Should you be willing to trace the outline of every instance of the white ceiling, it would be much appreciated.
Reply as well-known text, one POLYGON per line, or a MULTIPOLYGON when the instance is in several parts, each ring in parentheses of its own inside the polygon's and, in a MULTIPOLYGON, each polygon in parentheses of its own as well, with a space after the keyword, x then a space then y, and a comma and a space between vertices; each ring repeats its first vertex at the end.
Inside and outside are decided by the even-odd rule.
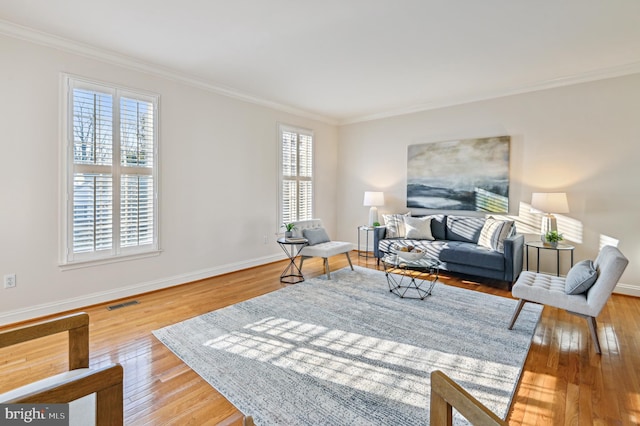
POLYGON ((298 111, 338 124, 455 104, 640 71, 640 0, 237 0, 0 0, 0 33, 25 32, 21 26, 51 34, 76 44, 96 47, 104 54, 117 53, 231 95, 298 111))

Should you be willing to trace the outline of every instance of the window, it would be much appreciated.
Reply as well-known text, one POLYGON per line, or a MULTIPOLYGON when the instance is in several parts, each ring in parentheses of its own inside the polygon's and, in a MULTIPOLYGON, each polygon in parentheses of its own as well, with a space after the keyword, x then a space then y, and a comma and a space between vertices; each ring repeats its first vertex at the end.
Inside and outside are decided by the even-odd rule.
POLYGON ((65 80, 66 96, 64 132, 64 210, 62 264, 109 259, 136 254, 154 252, 158 250, 157 221, 157 111, 158 97, 91 82, 67 76, 65 80))
POLYGON ((313 132, 281 125, 279 130, 280 138, 280 182, 279 213, 280 223, 286 223, 301 220, 313 219, 313 132))

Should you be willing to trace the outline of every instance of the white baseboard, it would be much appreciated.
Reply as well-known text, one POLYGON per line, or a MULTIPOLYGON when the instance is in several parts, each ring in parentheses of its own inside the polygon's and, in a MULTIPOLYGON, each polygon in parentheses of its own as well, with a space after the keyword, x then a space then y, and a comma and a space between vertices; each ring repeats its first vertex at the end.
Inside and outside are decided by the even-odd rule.
POLYGON ((640 297, 640 287, 633 285, 621 283, 618 283, 614 289, 614 293, 619 294, 629 295, 631 296, 640 297))
MULTIPOLYGON (((137 284, 112 290, 34 306, 22 309, 0 313, 0 325, 5 325, 68 311, 137 295, 174 286, 265 264, 285 259, 284 255, 272 255, 264 257, 236 263, 228 264, 152 281, 137 284)), ((614 293, 640 297, 640 287, 634 285, 619 283, 614 290, 614 293)))
POLYGON ((264 257, 241 262, 228 264, 152 281, 140 283, 108 291, 90 294, 64 300, 60 300, 17 310, 0 313, 0 325, 4 325, 28 320, 81 308, 137 295, 211 277, 282 260, 285 255, 272 255, 264 257))

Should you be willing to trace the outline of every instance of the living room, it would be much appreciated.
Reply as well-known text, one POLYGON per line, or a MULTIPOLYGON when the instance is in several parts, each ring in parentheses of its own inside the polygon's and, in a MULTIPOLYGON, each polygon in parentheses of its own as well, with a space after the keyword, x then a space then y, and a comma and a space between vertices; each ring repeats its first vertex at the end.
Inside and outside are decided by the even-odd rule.
MULTIPOLYGON (((529 75, 527 84, 505 84, 495 91, 476 90, 471 97, 461 93, 448 99, 432 100, 434 108, 425 102, 337 117, 226 88, 201 78, 151 63, 146 57, 133 57, 43 31, 11 18, 0 8, 0 51, 2 55, 0 113, 3 135, 0 151, 5 160, 0 179, 6 206, 0 214, 3 244, 0 250, 0 275, 16 274, 16 288, 2 289, 0 324, 8 324, 102 303, 283 260, 276 238, 281 231, 278 216, 278 127, 280 123, 314 131, 315 212, 335 239, 356 243, 356 227, 365 223, 369 209, 361 204, 364 191, 384 191, 385 201, 379 212, 405 213, 407 147, 413 144, 502 135, 511 135, 509 214, 523 231, 530 228, 530 239, 536 238, 529 207, 532 192, 566 192, 570 209, 566 216, 579 225, 580 232, 571 235, 576 260, 595 258, 603 242, 615 241, 630 262, 615 292, 640 297, 640 229, 637 218, 640 202, 639 172, 634 162, 640 155, 640 63, 637 32, 595 52, 593 61, 579 69, 557 70, 541 79, 529 75), (61 263, 61 99, 62 73, 160 94, 160 152, 159 251, 155 256, 80 267, 61 263), (618 47, 628 53, 601 65, 595 58, 603 51, 614 51, 618 47)), ((553 271, 553 260, 546 260, 542 268, 553 271)))

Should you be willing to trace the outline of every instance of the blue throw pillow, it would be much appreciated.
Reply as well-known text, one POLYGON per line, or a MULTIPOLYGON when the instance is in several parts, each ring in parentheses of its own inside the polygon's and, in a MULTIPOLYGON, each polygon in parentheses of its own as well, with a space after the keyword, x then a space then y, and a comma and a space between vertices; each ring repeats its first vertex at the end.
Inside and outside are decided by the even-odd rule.
POLYGON ((591 260, 583 260, 574 265, 567 274, 565 281, 565 293, 571 295, 580 294, 586 292, 595 282, 598 276, 596 268, 591 260))
POLYGON ((309 228, 303 230, 303 237, 307 239, 309 245, 314 245, 331 241, 325 229, 321 227, 316 228, 309 228))

